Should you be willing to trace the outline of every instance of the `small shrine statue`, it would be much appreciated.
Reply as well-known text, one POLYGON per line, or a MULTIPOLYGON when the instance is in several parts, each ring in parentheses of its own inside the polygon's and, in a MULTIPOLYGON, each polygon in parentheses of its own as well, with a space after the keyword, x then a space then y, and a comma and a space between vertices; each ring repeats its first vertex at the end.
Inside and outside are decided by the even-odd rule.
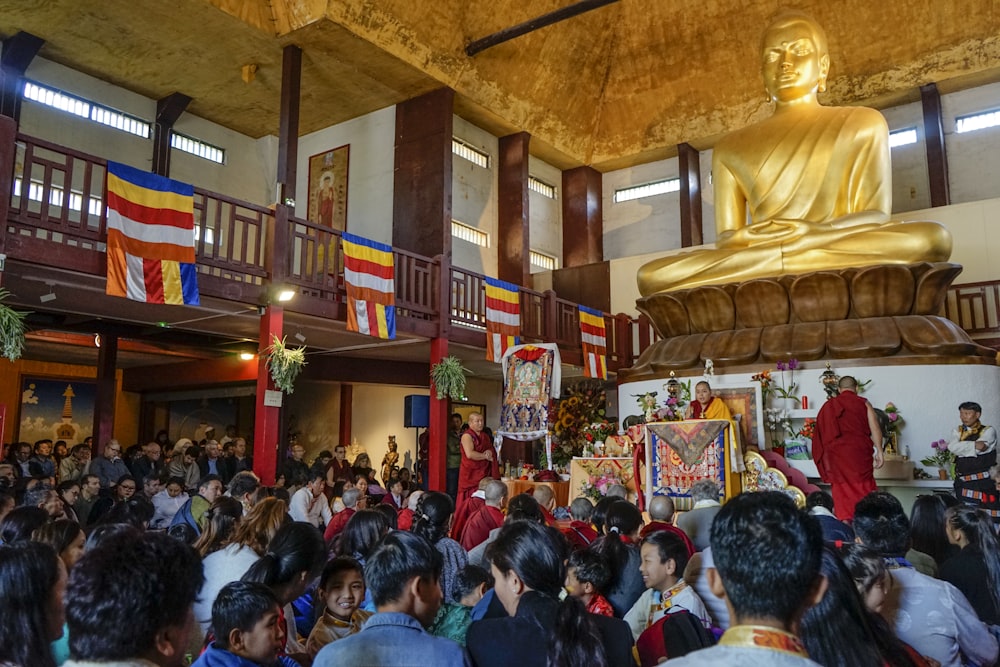
POLYGON ((387 490, 389 487, 389 481, 398 470, 398 465, 399 455, 397 451, 396 435, 388 435, 388 451, 385 455, 381 464, 381 478, 387 490))

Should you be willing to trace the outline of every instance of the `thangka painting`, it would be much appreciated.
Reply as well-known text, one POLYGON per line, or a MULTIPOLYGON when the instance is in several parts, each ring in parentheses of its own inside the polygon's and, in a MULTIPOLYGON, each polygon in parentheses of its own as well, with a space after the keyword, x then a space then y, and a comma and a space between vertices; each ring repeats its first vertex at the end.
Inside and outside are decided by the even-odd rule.
POLYGON ((309 180, 308 221, 339 231, 346 231, 348 183, 349 144, 309 157, 309 180))
POLYGON ((558 363, 555 351, 543 347, 524 345, 513 351, 509 356, 505 356, 506 363, 504 379, 504 390, 498 431, 507 436, 517 439, 530 439, 543 437, 547 430, 550 395, 552 390, 554 365, 558 363))
POLYGON ((677 510, 690 510, 693 506, 690 490, 694 483, 703 479, 714 479, 721 489, 725 489, 725 454, 729 422, 720 420, 692 420, 694 421, 647 423, 649 485, 647 499, 655 495, 666 495, 672 498, 677 510))
POLYGON ((64 440, 71 446, 92 435, 96 394, 96 383, 91 380, 71 378, 59 379, 22 376, 17 441, 34 442, 45 439, 64 440))
POLYGON ((764 440, 762 413, 760 409, 761 401, 760 387, 756 382, 753 386, 739 387, 727 387, 713 388, 713 393, 724 402, 734 416, 741 415, 738 425, 744 450, 749 446, 758 447, 764 440))

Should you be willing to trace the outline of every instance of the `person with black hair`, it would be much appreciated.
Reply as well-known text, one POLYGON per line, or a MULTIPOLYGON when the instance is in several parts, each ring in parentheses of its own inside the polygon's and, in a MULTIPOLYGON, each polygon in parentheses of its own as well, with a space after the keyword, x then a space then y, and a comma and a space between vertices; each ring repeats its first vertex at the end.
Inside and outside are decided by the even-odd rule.
POLYGON ((817 667, 817 663, 810 660, 800 640, 793 633, 804 611, 821 598, 825 590, 825 583, 820 573, 822 534, 816 519, 797 509, 793 501, 784 493, 764 491, 737 495, 722 506, 712 525, 710 539, 714 567, 707 568, 706 575, 712 590, 726 600, 732 622, 731 626, 722 636, 718 645, 694 652, 669 663, 681 667, 741 667, 755 665, 779 667, 817 667))
POLYGON ((383 515, 386 520, 389 531, 399 530, 398 522, 399 514, 390 504, 385 503, 379 503, 374 506, 373 510, 383 515))
POLYGON ((212 612, 213 628, 217 628, 216 637, 191 667, 297 667, 298 663, 285 656, 279 656, 284 649, 285 637, 281 622, 281 608, 273 592, 264 584, 244 582, 233 582, 223 587, 213 604, 212 612))
POLYGON ((3 621, 0 625, 0 664, 13 667, 56 667, 50 643, 62 637, 64 614, 63 598, 67 579, 66 570, 53 548, 46 544, 24 541, 0 547, 0 606, 3 610, 3 621))
POLYGON ((65 596, 66 615, 70 636, 70 660, 63 667, 86 667, 95 662, 131 664, 143 660, 160 667, 178 667, 183 664, 184 654, 192 628, 192 606, 203 580, 201 562, 192 548, 162 533, 142 533, 126 532, 109 537, 98 546, 86 552, 73 568, 65 596))
POLYGON ((876 639, 876 630, 870 622, 871 616, 858 592, 850 573, 837 555, 828 548, 824 548, 821 563, 821 572, 827 583, 827 588, 822 598, 805 612, 799 627, 800 636, 811 658, 823 665, 849 665, 853 667, 916 667, 916 663, 906 652, 902 644, 896 640, 897 649, 896 654, 891 656, 883 653, 876 639))
POLYGON ((54 548, 68 573, 83 554, 86 536, 79 524, 72 520, 63 519, 47 523, 34 530, 31 539, 36 542, 47 544, 54 548))
POLYGON ((990 518, 985 512, 973 506, 961 505, 948 509, 946 515, 946 528, 949 541, 961 549, 956 555, 944 562, 940 570, 940 578, 952 584, 964 594, 983 622, 993 626, 1000 625, 1000 546, 990 518))
POLYGON ((620 499, 619 498, 605 495, 596 502, 591 512, 591 522, 598 536, 602 536, 606 534, 605 518, 608 510, 613 503, 620 499))
POLYGON ((958 547, 948 541, 945 515, 948 507, 940 494, 920 495, 914 500, 910 513, 910 549, 905 556, 918 571, 937 578, 940 566, 947 560, 958 553, 958 547))
POLYGON ((701 621, 705 628, 711 628, 712 621, 703 602, 697 594, 682 578, 689 559, 687 546, 681 538, 671 532, 657 531, 643 539, 640 546, 641 562, 639 569, 644 583, 647 588, 624 616, 636 640, 648 628, 665 615, 682 610, 688 611, 701 621))
POLYGON ((124 502, 131 498, 135 495, 137 488, 137 483, 131 474, 125 474, 118 478, 109 493, 103 495, 98 499, 89 513, 88 522, 88 526, 94 525, 117 504, 124 502))
POLYGON ((567 593, 580 599, 589 613, 607 616, 614 616, 613 609, 603 593, 607 589, 613 575, 605 558, 594 552, 586 549, 573 551, 567 562, 567 573, 565 585, 567 593))
POLYGON ((587 613, 582 602, 571 595, 560 601, 566 576, 565 562, 570 546, 556 529, 533 522, 518 521, 504 526, 487 551, 495 583, 494 591, 507 615, 473 622, 468 631, 467 642, 474 663, 479 667, 497 667, 515 664, 524 667, 568 667, 585 664, 600 667, 633 665, 631 635, 626 625, 617 619, 587 613))
POLYGON ((235 499, 240 502, 243 508, 244 514, 246 514, 254 504, 254 497, 261 484, 259 477, 250 470, 241 470, 232 476, 227 487, 227 495, 235 499))
POLYGON ((322 530, 332 520, 332 513, 324 491, 326 483, 325 471, 314 467, 309 470, 305 483, 292 496, 289 508, 289 515, 296 521, 307 522, 322 530))
POLYGON ((893 580, 892 590, 886 601, 883 615, 894 628, 899 638, 921 654, 937 661, 944 667, 957 667, 969 661, 983 665, 992 665, 998 656, 998 644, 962 593, 952 585, 917 572, 904 557, 908 547, 910 524, 900 503, 893 495, 877 490, 864 498, 855 507, 854 529, 859 540, 884 558, 893 580))
POLYGON ((982 424, 981 419, 982 408, 978 403, 967 401, 959 405, 960 425, 953 430, 946 448, 956 456, 954 490, 955 496, 963 501, 985 509, 990 515, 993 523, 1000 523, 1000 496, 989 474, 991 467, 997 464, 997 433, 995 427, 982 424))
POLYGON ((319 617, 308 637, 306 645, 306 652, 312 659, 325 646, 332 642, 357 633, 373 613, 359 608, 366 596, 363 566, 357 560, 347 557, 335 557, 327 563, 322 573, 317 590, 316 601, 319 613, 319 617))
POLYGON ((151 503, 141 496, 134 496, 126 500, 117 503, 91 527, 108 523, 129 524, 140 530, 146 530, 155 510, 151 503))
POLYGON ((182 523, 191 527, 196 535, 200 535, 205 525, 206 520, 205 516, 212 504, 223 492, 223 483, 219 476, 212 474, 204 477, 198 482, 197 491, 177 512, 171 523, 171 527, 182 523))
POLYGON ((398 531, 385 535, 372 552, 365 567, 365 578, 378 612, 369 619, 360 632, 327 645, 316 656, 313 667, 335 667, 364 664, 391 667, 415 665, 432 665, 436 667, 465 667, 470 665, 468 654, 453 641, 431 635, 423 628, 431 624, 442 602, 442 595, 439 581, 442 565, 442 556, 425 538, 413 533, 398 531))
POLYGON ((236 499, 221 495, 213 504, 206 514, 206 525, 202 533, 192 545, 202 559, 228 545, 232 535, 239 523, 243 518, 243 506, 236 499))
POLYGON ((641 558, 638 543, 638 536, 643 524, 641 514, 636 506, 624 499, 618 499, 609 507, 605 520, 607 534, 595 541, 591 548, 601 555, 609 562, 613 576, 606 594, 607 599, 614 609, 616 617, 621 618, 629 611, 646 589, 639 569, 641 558))
POLYGON ((459 571, 468 564, 468 554, 459 543, 448 536, 454 511, 454 503, 450 497, 440 492, 431 491, 424 494, 418 503, 411 531, 425 538, 442 554, 443 566, 440 582, 445 602, 457 602, 455 580, 459 571))
POLYGON ((0 523, 0 543, 8 545, 23 541, 30 540, 33 532, 49 521, 49 516, 43 509, 36 507, 20 506, 9 512, 0 523))
POLYGON ((465 647, 468 628, 472 622, 471 611, 483 598, 487 591, 493 588, 494 582, 492 575, 484 569, 475 565, 467 565, 458 574, 456 581, 456 591, 457 603, 443 603, 428 631, 433 635, 448 638, 465 647))
POLYGON ((806 509, 819 521, 825 542, 852 542, 855 538, 853 529, 847 524, 839 520, 834 513, 834 501, 829 492, 822 490, 810 492, 806 498, 806 509))
POLYGON ((240 581, 266 584, 271 589, 283 609, 283 622, 286 632, 285 652, 289 654, 305 653, 305 646, 297 631, 295 618, 291 603, 303 594, 308 584, 318 574, 324 563, 326 554, 324 540, 316 527, 304 522, 292 522, 281 527, 270 542, 264 555, 251 566, 242 577, 240 581))

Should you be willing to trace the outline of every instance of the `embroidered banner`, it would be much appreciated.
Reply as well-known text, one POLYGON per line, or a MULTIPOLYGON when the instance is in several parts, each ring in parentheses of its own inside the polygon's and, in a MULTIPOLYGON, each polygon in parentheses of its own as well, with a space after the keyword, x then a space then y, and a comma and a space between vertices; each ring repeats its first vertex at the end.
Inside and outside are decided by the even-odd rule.
POLYGON ((394 339, 396 335, 395 316, 394 260, 391 246, 344 232, 342 238, 345 266, 344 274, 347 297, 347 330, 386 339, 394 339))
POLYGON ((106 294, 149 303, 184 305, 200 305, 195 258, 195 251, 193 186, 114 162, 107 162, 107 273, 106 294))
POLYGON ((486 296, 487 359, 498 363, 502 360, 504 353, 509 347, 520 344, 520 305, 519 288, 514 284, 484 276, 486 296))
POLYGON ((725 489, 725 452, 730 425, 728 421, 716 420, 653 423, 646 425, 649 433, 650 476, 651 482, 650 495, 668 495, 674 500, 676 509, 689 510, 693 505, 690 495, 691 485, 702 479, 712 479, 719 484, 720 489, 725 489))
POLYGON ((580 305, 579 312, 584 371, 586 377, 601 379, 607 379, 606 354, 606 333, 603 312, 580 305))

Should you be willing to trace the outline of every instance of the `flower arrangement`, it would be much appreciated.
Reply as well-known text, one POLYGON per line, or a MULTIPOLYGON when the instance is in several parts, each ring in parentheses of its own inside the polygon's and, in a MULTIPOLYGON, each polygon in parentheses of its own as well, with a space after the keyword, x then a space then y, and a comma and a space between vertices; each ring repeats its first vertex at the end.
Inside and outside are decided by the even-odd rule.
POLYGON ((584 425, 580 430, 580 434, 586 444, 592 445, 603 444, 608 437, 616 434, 616 426, 605 420, 584 425))
POLYGON ((765 425, 770 437, 772 449, 783 450, 786 434, 793 437, 799 433, 792 426, 792 420, 784 414, 782 410, 772 408, 764 409, 765 425))
POLYGON ((776 364, 776 368, 780 375, 780 382, 775 379, 770 369, 761 372, 752 376, 751 380, 761 383, 763 401, 766 405, 774 397, 790 400, 795 403, 799 403, 799 398, 796 394, 798 387, 794 380, 794 371, 800 366, 797 359, 792 358, 787 361, 779 360, 776 364), (787 385, 785 372, 788 372, 787 385))
POLYGON ((658 392, 650 392, 640 395, 633 395, 637 400, 638 405, 643 414, 644 422, 673 421, 679 421, 683 419, 683 406, 686 402, 685 397, 690 398, 690 382, 684 383, 678 382, 679 388, 678 397, 669 395, 662 407, 656 399, 658 392))
POLYGON ((805 419, 802 426, 798 431, 798 435, 811 440, 815 434, 816 419, 811 417, 805 419))
MULTIPOLYGON (((550 421, 552 425, 554 439, 552 449, 553 464, 557 466, 566 466, 572 457, 581 455, 586 439, 583 434, 583 430, 593 424, 608 423, 605 419, 606 411, 606 394, 601 381, 585 380, 565 388, 563 398, 550 409, 550 421)), ((613 433, 615 427, 609 423, 609 427, 613 433)))
POLYGON ((904 422, 898 409, 892 402, 886 404, 884 411, 888 420, 887 431, 890 433, 898 433, 904 422))
POLYGON ((582 495, 596 502, 606 495, 608 488, 614 485, 623 483, 616 474, 606 471, 599 471, 598 473, 590 475, 587 479, 581 486, 580 491, 582 495))
POLYGON ((931 447, 934 453, 930 456, 921 459, 921 464, 931 467, 936 467, 950 470, 953 466, 957 456, 947 448, 947 441, 942 439, 931 443, 931 447))

